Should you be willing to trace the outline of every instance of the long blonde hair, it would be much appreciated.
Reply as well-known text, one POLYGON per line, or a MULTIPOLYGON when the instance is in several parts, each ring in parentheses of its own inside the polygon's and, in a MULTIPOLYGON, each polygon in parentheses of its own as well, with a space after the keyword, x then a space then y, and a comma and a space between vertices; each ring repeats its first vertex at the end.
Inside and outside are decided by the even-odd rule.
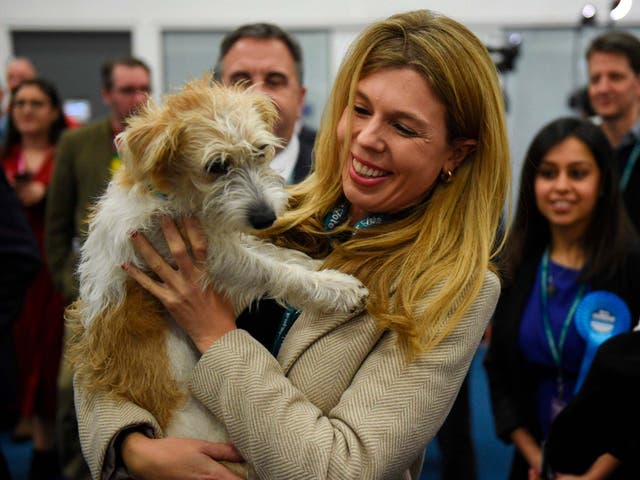
POLYGON ((269 233, 280 244, 301 250, 315 257, 326 257, 323 266, 355 275, 369 288, 371 294, 368 309, 382 328, 390 328, 398 332, 400 342, 410 356, 435 346, 454 327, 470 306, 480 290, 490 261, 501 214, 510 184, 510 166, 502 97, 495 67, 482 43, 464 26, 453 20, 425 10, 394 15, 365 29, 351 47, 342 64, 323 115, 322 125, 315 146, 315 171, 308 179, 292 189, 291 209, 269 233), (382 68, 411 68, 422 74, 445 107, 449 143, 459 139, 476 139, 477 147, 456 170, 450 184, 437 183, 430 196, 399 219, 357 233, 347 241, 330 249, 327 233, 323 231, 323 218, 343 197, 340 171, 349 149, 340 145, 336 138, 337 125, 345 108, 353 109, 354 94, 358 80, 382 68))

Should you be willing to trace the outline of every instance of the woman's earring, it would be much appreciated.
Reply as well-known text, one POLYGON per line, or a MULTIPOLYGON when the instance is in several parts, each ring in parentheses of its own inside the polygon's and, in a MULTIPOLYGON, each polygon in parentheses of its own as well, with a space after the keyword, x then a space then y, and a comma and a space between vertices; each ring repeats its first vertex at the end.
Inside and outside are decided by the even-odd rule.
POLYGON ((453 173, 451 170, 447 170, 446 172, 442 171, 440 175, 440 179, 443 183, 447 184, 451 182, 453 173))

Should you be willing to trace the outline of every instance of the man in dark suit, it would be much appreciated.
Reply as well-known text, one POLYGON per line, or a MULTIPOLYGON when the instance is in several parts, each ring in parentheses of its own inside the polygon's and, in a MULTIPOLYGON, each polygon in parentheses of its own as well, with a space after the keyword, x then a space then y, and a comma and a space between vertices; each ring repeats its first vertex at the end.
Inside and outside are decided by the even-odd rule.
MULTIPOLYGON (((78 129, 69 131, 62 137, 57 147, 53 177, 48 190, 45 230, 45 248, 54 283, 63 293, 67 302, 73 301, 77 295, 78 287, 75 272, 78 259, 78 250, 86 235, 86 220, 92 205, 103 192, 120 163, 114 144, 114 137, 124 129, 126 118, 147 100, 150 90, 150 69, 142 60, 126 56, 107 62, 102 68, 102 100, 110 107, 110 115, 78 129)), ((88 468, 84 464, 80 450, 73 400, 72 373, 66 362, 62 362, 59 380, 59 407, 57 423, 61 455, 66 477, 72 480, 89 478, 88 468)))
POLYGON ((242 26, 226 35, 221 44, 216 74, 220 80, 228 84, 245 83, 270 96, 276 105, 279 113, 279 120, 275 127, 275 134, 282 139, 283 147, 279 149, 270 165, 284 178, 287 184, 297 183, 307 176, 312 166, 312 150, 315 139, 315 132, 300 123, 306 91, 303 82, 302 52, 299 44, 291 35, 274 24, 258 23, 242 26))
POLYGON ((613 149, 615 158, 621 177, 621 188, 626 209, 636 229, 640 231, 640 167, 638 160, 640 156, 640 39, 628 32, 613 30, 604 33, 594 39, 586 53, 589 78, 588 92, 590 102, 613 149))

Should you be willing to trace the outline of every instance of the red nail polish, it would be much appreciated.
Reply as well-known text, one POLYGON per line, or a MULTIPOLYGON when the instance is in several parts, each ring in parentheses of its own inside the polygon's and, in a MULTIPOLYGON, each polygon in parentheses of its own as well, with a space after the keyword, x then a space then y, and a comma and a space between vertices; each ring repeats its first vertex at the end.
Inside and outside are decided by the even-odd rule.
POLYGON ((126 263, 122 263, 120 266, 122 270, 126 271, 127 269, 127 265, 126 263))
POLYGON ((133 230, 135 231, 131 232, 130 237, 131 239, 135 239, 138 235, 138 231, 137 230, 133 230))

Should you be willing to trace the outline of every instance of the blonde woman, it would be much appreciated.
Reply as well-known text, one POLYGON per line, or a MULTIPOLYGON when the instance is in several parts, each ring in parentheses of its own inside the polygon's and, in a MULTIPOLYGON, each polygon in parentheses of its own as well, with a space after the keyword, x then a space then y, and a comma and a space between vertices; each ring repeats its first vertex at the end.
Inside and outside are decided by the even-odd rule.
POLYGON ((322 314, 305 311, 284 317, 272 353, 235 324, 234 306, 213 290, 200 291, 198 262, 207 250, 197 223, 184 219, 193 254, 190 258, 173 221, 165 221, 165 235, 180 269, 174 270, 159 259, 141 234, 131 240, 162 280, 158 283, 128 264, 126 271, 163 302, 203 354, 192 376, 191 391, 225 424, 235 448, 187 439, 164 438, 155 421, 147 412, 112 398, 77 395, 81 434, 85 453, 95 476, 112 478, 126 469, 137 478, 197 478, 201 474, 235 479, 213 460, 245 458, 260 478, 418 478, 425 448, 446 418, 499 296, 499 283, 489 260, 510 179, 510 170, 502 98, 495 69, 483 45, 467 28, 450 19, 424 10, 392 16, 365 29, 345 57, 328 102, 315 149, 315 173, 292 190, 291 209, 267 235, 280 243, 324 260, 323 266, 355 275, 370 289, 370 299, 365 313, 354 315, 322 314))

